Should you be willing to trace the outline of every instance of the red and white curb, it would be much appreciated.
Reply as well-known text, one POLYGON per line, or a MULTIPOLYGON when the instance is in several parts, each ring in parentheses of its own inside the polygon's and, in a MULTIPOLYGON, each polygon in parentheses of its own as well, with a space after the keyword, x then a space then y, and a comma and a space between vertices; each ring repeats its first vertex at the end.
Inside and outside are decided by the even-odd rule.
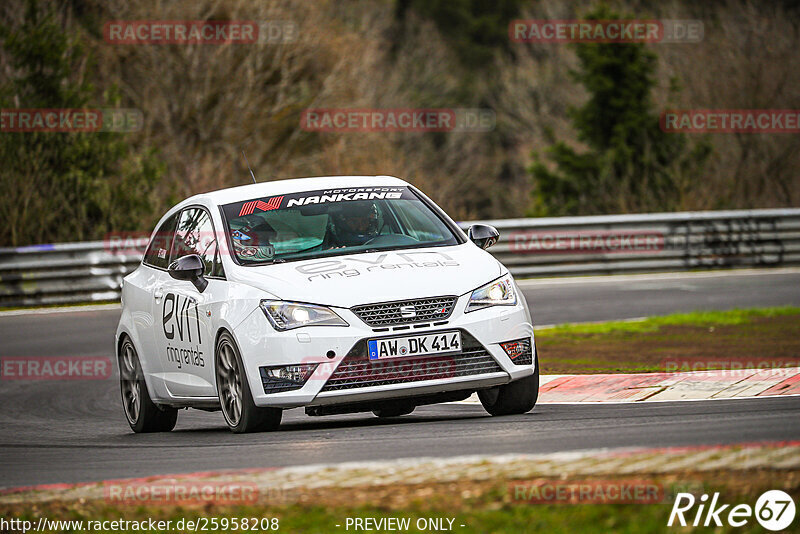
POLYGON ((688 470, 698 472, 713 471, 721 469, 735 471, 763 468, 786 470, 800 470, 800 441, 727 445, 659 448, 596 449, 562 453, 482 455, 443 458, 422 458, 255 469, 169 475, 104 481, 91 483, 46 485, 0 490, 0 504, 107 499, 114 493, 153 496, 157 490, 161 496, 176 488, 196 487, 204 484, 214 487, 239 485, 256 489, 260 500, 279 500, 284 503, 302 499, 303 489, 338 488, 454 482, 458 481, 515 480, 543 477, 567 478, 585 476, 597 477, 647 474, 658 475, 674 473, 688 470))
MULTIPOLYGON (((724 370, 630 374, 564 375, 545 375, 541 377, 538 403, 589 403, 725 399, 800 395, 800 366, 769 369, 724 370)), ((459 404, 479 404, 478 395, 474 395, 459 404)))

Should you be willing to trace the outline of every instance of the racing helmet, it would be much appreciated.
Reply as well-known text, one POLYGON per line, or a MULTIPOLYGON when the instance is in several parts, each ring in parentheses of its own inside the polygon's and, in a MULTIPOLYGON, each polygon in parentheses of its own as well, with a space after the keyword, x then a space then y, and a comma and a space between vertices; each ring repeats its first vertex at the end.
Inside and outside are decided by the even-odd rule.
POLYGON ((275 239, 277 233, 269 223, 265 221, 254 221, 255 225, 251 227, 245 226, 232 231, 231 235, 235 253, 240 259, 256 261, 265 260, 271 260, 275 254, 275 249, 271 241, 275 239))
POLYGON ((380 230, 379 221, 379 212, 373 201, 353 201, 345 204, 331 214, 331 231, 337 246, 356 246, 365 244, 378 235, 380 230))

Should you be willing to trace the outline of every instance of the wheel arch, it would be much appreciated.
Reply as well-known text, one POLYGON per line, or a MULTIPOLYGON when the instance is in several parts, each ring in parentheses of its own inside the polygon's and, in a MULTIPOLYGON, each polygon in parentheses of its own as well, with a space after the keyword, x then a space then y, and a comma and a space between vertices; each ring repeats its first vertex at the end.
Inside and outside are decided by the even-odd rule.
POLYGON ((217 330, 214 339, 214 364, 216 367, 217 352, 218 344, 220 339, 223 334, 228 334, 232 338, 238 350, 238 344, 231 328, 226 325, 220 325, 217 330))
POLYGON ((214 339, 213 352, 213 361, 214 371, 213 376, 215 391, 218 387, 217 380, 217 376, 216 367, 217 369, 218 348, 219 340, 223 334, 227 334, 231 337, 238 350, 238 344, 234 335, 231 328, 227 325, 222 325, 217 328, 214 339))
POLYGON ((151 380, 149 365, 145 358, 142 357, 143 353, 135 335, 130 332, 127 328, 121 327, 118 333, 116 343, 116 359, 118 374, 121 379, 121 349, 125 339, 129 339, 136 353, 139 364, 141 368, 145 384, 151 397, 154 389, 151 380))
POLYGON ((241 348, 241 346, 234 333, 234 329, 227 325, 220 325, 217 330, 214 343, 214 357, 213 361, 214 367, 214 372, 213 376, 215 389, 218 389, 216 368, 217 364, 218 353, 217 349, 220 337, 225 333, 229 335, 241 360, 242 368, 242 372, 244 375, 244 382, 249 389, 252 397, 255 398, 254 390, 257 392, 261 391, 256 387, 261 385, 261 380, 259 376, 252 376, 248 371, 248 366, 241 348))

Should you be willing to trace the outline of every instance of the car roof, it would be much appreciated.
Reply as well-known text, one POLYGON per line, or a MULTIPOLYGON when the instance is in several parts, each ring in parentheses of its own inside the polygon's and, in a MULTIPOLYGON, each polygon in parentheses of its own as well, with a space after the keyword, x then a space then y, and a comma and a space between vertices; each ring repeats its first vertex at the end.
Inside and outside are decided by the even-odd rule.
POLYGON ((328 176, 326 177, 313 177, 277 180, 228 188, 192 196, 179 204, 181 206, 186 204, 197 203, 204 200, 217 205, 222 205, 245 200, 270 196, 300 192, 336 188, 388 186, 405 186, 410 185, 403 180, 390 176, 328 176))

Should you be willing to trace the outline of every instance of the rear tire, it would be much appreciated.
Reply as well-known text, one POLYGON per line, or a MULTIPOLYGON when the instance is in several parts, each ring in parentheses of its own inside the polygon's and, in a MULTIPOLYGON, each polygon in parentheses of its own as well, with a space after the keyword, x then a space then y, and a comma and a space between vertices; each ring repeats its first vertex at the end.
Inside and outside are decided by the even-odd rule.
POLYGON ((242 360, 237 347, 231 335, 224 331, 220 336, 217 342, 215 363, 218 395, 223 415, 230 430, 235 433, 245 433, 274 430, 279 427, 282 417, 282 410, 278 408, 260 408, 255 405, 244 370, 242 360))
POLYGON ((138 355, 130 339, 125 337, 121 346, 119 356, 120 380, 123 408, 128 422, 132 430, 136 433, 167 432, 172 430, 176 424, 178 411, 174 408, 159 406, 152 401, 148 392, 138 355))
POLYGON ((538 398, 539 377, 538 353, 536 359, 536 369, 534 374, 507 384, 478 392, 479 399, 487 412, 493 416, 523 414, 533 409, 538 398))

